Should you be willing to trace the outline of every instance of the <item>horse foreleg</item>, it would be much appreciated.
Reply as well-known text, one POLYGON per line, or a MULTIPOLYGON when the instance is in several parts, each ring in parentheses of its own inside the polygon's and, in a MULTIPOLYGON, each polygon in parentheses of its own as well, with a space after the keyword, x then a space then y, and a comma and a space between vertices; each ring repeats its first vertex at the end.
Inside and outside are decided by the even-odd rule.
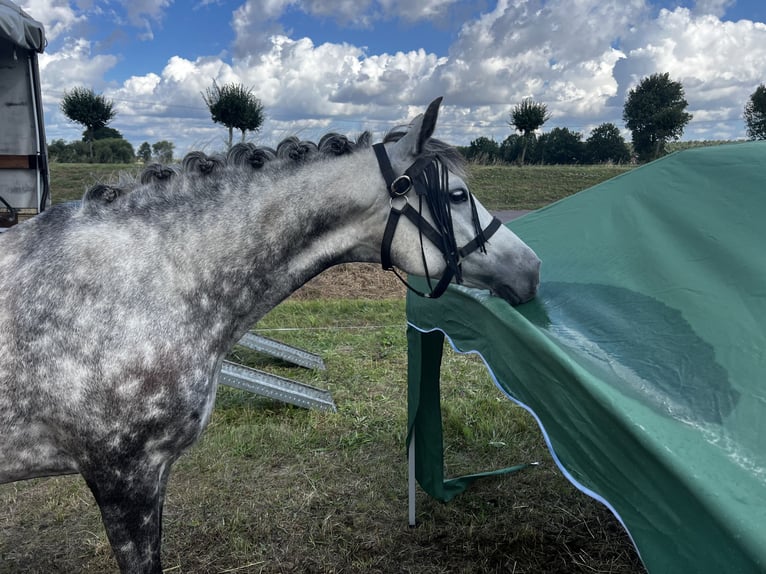
POLYGON ((124 574, 161 574, 161 542, 162 508, 171 463, 167 461, 157 466, 151 466, 144 461, 130 464, 125 463, 118 469, 104 469, 83 474, 99 506, 106 531, 120 571, 124 574))

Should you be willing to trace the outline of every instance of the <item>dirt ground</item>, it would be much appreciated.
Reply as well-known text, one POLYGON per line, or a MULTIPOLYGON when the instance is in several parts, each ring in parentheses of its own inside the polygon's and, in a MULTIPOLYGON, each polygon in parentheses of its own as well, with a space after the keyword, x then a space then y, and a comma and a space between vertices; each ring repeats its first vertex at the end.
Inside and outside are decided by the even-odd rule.
POLYGON ((293 294, 290 298, 301 300, 324 298, 372 299, 401 298, 406 294, 406 288, 392 272, 385 271, 377 264, 352 263, 336 266, 325 271, 306 284, 293 294))

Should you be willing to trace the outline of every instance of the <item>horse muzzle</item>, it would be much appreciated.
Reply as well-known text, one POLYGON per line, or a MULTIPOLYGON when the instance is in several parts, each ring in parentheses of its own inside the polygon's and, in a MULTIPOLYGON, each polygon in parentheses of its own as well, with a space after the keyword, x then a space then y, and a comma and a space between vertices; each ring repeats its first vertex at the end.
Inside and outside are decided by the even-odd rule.
POLYGON ((511 277, 509 280, 500 280, 490 283, 490 289, 491 293, 502 298, 514 306, 525 303, 533 299, 537 294, 540 281, 540 273, 541 261, 533 254, 524 264, 522 268, 517 267, 509 270, 511 277))

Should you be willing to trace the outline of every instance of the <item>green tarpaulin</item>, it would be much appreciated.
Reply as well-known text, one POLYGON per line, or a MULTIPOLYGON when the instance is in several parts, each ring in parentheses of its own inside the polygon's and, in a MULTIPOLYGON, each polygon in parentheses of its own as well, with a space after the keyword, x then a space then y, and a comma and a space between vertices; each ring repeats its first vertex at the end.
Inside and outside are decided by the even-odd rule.
POLYGON ((606 503, 628 529, 650 573, 766 573, 766 141, 692 149, 663 158, 512 222, 510 226, 544 260, 539 298, 516 309, 482 291, 453 287, 437 301, 408 296, 407 312, 410 325, 410 433, 416 437, 419 482, 429 493, 447 500, 465 485, 442 482, 440 430, 438 426, 438 372, 443 332, 461 351, 476 350, 484 357, 501 391, 533 412, 563 473, 580 489, 606 503))

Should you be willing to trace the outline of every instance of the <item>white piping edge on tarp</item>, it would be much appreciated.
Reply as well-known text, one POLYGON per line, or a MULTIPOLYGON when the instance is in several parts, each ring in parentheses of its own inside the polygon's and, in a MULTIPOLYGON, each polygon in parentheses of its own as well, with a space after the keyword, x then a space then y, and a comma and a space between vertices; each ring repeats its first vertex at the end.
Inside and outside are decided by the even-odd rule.
POLYGON ((408 320, 407 325, 422 333, 431 333, 437 331, 441 332, 449 343, 451 347, 456 353, 465 355, 474 354, 479 356, 484 364, 494 383, 501 393, 513 402, 527 411, 536 421, 541 431, 548 449, 555 463, 566 479, 581 492, 603 504, 617 519, 623 527, 640 558, 641 553, 629 529, 619 513, 606 498, 582 484, 573 477, 560 460, 554 449, 549 436, 541 420, 532 408, 512 396, 502 387, 489 363, 479 351, 475 350, 464 351, 459 349, 449 335, 443 330, 439 328, 425 329, 419 327, 408 320))

